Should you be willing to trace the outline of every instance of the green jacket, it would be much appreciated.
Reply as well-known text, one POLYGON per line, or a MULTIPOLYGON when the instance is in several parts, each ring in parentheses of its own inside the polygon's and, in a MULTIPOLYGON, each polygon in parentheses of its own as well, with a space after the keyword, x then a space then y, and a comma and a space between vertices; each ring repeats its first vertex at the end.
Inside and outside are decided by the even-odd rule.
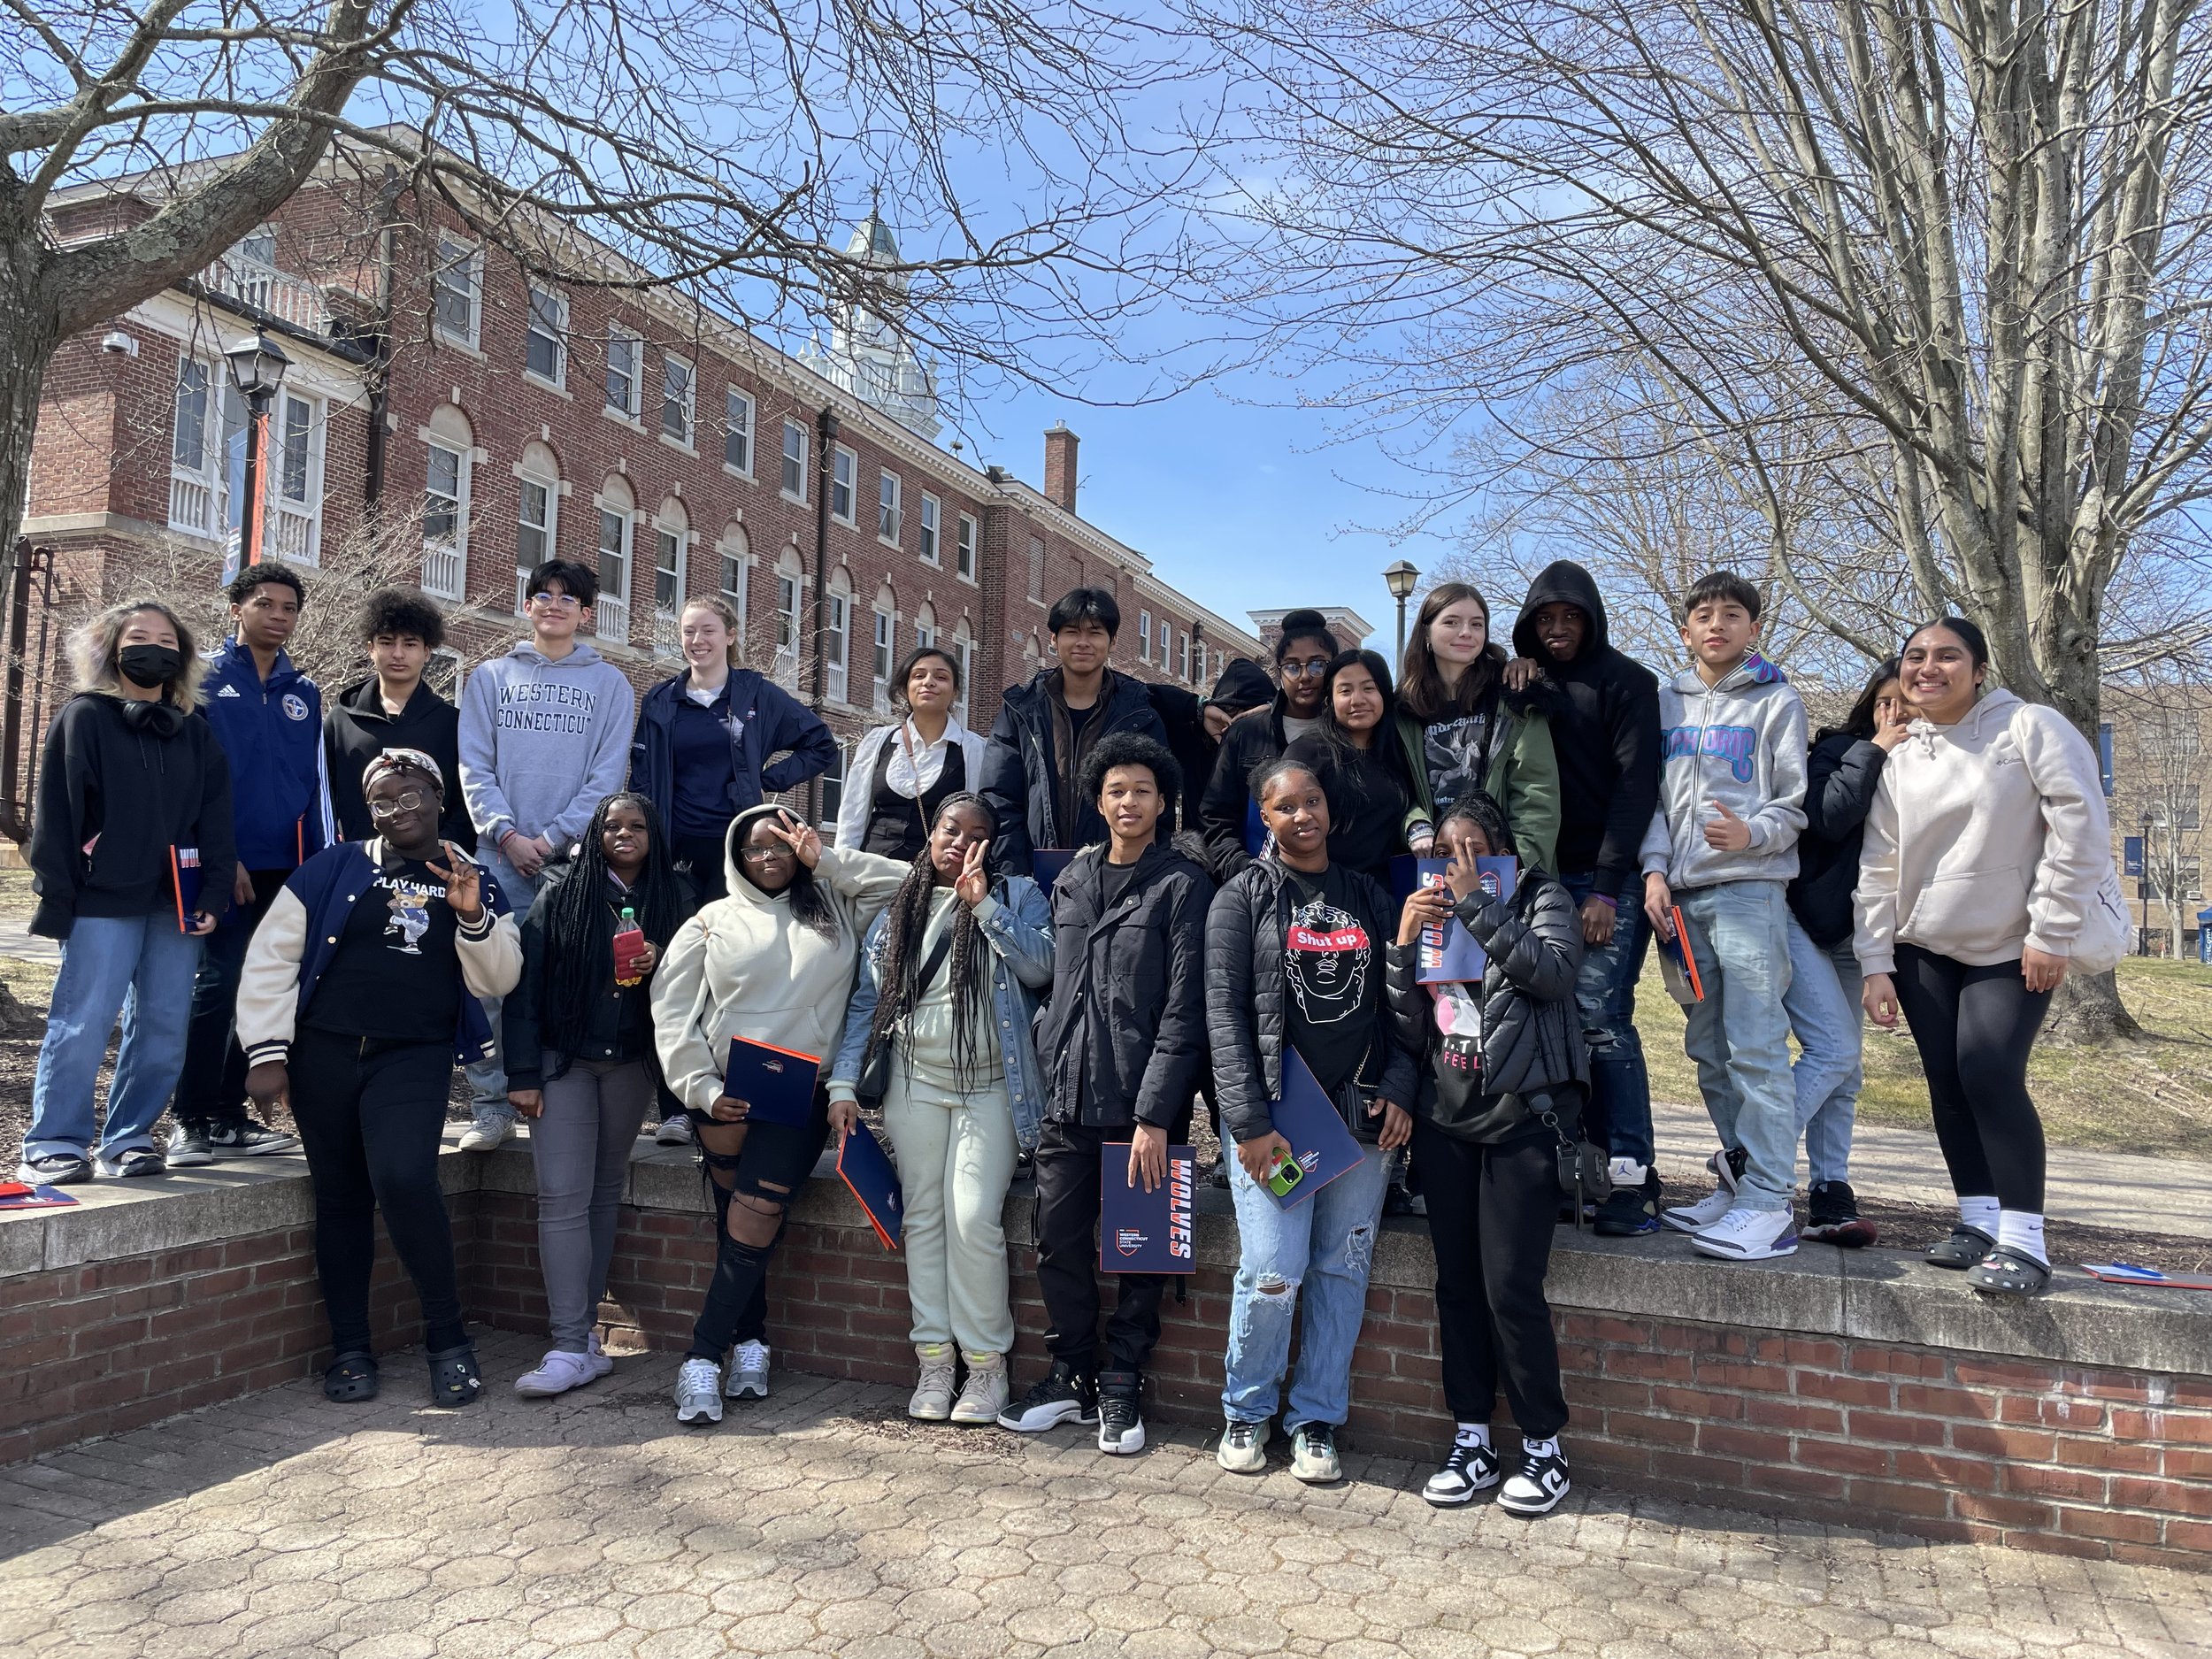
MULTIPOLYGON (((1485 789, 1503 810, 1523 864, 1553 871, 1561 818, 1561 791, 1556 757, 1548 721, 1536 710, 1512 707, 1502 695, 1494 708, 1499 732, 1492 742, 1485 789)), ((1402 710, 1396 716, 1398 735, 1404 747, 1417 798, 1404 822, 1409 841, 1418 826, 1434 826, 1440 806, 1433 799, 1425 752, 1425 722, 1402 710)))

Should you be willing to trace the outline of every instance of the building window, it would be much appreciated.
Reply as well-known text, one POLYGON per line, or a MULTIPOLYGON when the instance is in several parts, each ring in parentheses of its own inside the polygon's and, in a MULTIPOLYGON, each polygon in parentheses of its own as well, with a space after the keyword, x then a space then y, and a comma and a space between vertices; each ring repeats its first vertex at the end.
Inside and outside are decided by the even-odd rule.
POLYGON ((856 524, 856 454, 840 445, 833 449, 831 504, 833 517, 848 525, 856 524))
POLYGON ((726 396, 725 442, 725 464, 733 470, 749 477, 752 472, 752 439, 754 418, 754 404, 750 396, 731 388, 726 396))
POLYGON ((1194 646, 1196 682, 1202 687, 1207 684, 1208 661, 1206 646, 1201 641, 1194 646))
POLYGON ((661 433, 687 448, 692 447, 695 409, 694 372, 691 363, 672 356, 664 358, 664 381, 660 419, 661 433))
POLYGON ((639 336, 617 327, 611 327, 608 339, 605 408, 628 419, 635 419, 639 413, 639 371, 642 348, 639 336))
POLYGON ((473 349, 479 344, 480 264, 479 252, 472 245, 442 234, 438 240, 437 264, 433 274, 433 314, 435 331, 449 341, 473 349))
POLYGON ((795 680, 799 652, 801 584, 797 576, 780 572, 777 578, 776 638, 778 677, 788 683, 795 680))
POLYGON ((2164 708, 2144 710, 2139 743, 2142 755, 2150 759, 2187 759, 2195 757, 2201 749, 2201 729, 2197 710, 2190 708, 2177 709, 2164 708))
POLYGON ((677 623, 684 601, 686 553, 688 539, 687 531, 657 525, 654 586, 655 622, 654 648, 658 654, 673 654, 678 649, 677 623))
POLYGON ((534 285, 529 288, 529 314, 526 343, 526 371, 558 388, 565 381, 567 303, 564 295, 534 285))
POLYGON ((952 648, 956 656, 960 672, 960 687, 955 712, 964 725, 967 721, 972 678, 972 641, 966 632, 964 621, 960 631, 952 642, 952 648))
POLYGON ((1186 684, 1190 680, 1191 672, 1190 636, 1187 632, 1179 635, 1179 676, 1186 684))
POLYGON ((902 518, 901 506, 902 481, 897 476, 888 472, 879 472, 878 536, 884 541, 896 546, 900 539, 902 518))
POLYGON ((878 608, 873 614, 872 703, 879 711, 889 708, 889 686, 895 657, 896 620, 894 613, 878 608))
POLYGON ((428 444, 423 522, 422 584, 426 592, 457 599, 465 590, 465 561, 470 457, 466 452, 434 442, 428 444))
POLYGON ((516 539, 517 610, 521 612, 528 595, 524 591, 530 571, 554 556, 558 495, 556 485, 524 474, 519 479, 519 503, 516 539))
POLYGON ((180 363, 175 399, 169 521, 172 529, 210 538, 220 535, 227 523, 226 459, 229 423, 220 413, 237 404, 238 425, 242 431, 242 402, 212 365, 188 357, 180 363))
POLYGON ((429 654, 423 673, 423 681, 436 695, 450 703, 457 703, 462 688, 463 677, 461 658, 457 651, 449 647, 442 647, 429 654))
POLYGON ((1045 547, 1041 539, 1031 537, 1029 548, 1028 598, 1042 603, 1045 570, 1045 547))
POLYGON ((974 581, 976 575, 977 520, 964 514, 958 516, 956 525, 956 575, 961 579, 974 581))
POLYGON ((729 526, 719 547, 719 593, 738 617, 737 634, 741 650, 744 647, 749 617, 748 542, 741 526, 729 526))
POLYGON ((808 431, 800 423, 787 419, 783 422, 781 463, 781 489, 784 494, 802 501, 806 498, 809 439, 808 431))
POLYGON ((925 493, 921 499, 918 532, 919 544, 919 556, 923 562, 933 565, 941 564, 940 542, 941 505, 936 497, 925 493))
POLYGON ((319 563, 324 444, 326 425, 319 403, 288 392, 281 396, 273 425, 275 497, 265 541, 265 557, 311 565, 319 563))
POLYGON ((601 507, 598 547, 599 597, 596 607, 596 633, 599 637, 628 642, 628 567, 631 526, 629 515, 601 507))
POLYGON ((823 643, 826 695, 838 703, 848 700, 848 622, 849 598, 845 593, 832 591, 826 598, 825 638, 823 643))
POLYGON ((825 833, 833 831, 841 809, 841 796, 846 777, 847 755, 844 742, 835 743, 834 757, 820 775, 820 807, 818 826, 825 833))
POLYGON ((1139 641, 1141 662, 1148 663, 1152 660, 1152 618, 1149 611, 1141 611, 1139 641))

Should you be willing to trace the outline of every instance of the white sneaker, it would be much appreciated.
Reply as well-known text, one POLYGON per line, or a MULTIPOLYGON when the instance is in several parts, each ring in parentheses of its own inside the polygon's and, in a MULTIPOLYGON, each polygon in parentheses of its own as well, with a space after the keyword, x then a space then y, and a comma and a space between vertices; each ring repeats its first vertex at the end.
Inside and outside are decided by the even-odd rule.
POLYGON ((614 1368, 614 1359, 604 1351, 599 1334, 594 1333, 588 1339, 587 1356, 592 1363, 594 1377, 603 1377, 611 1373, 614 1368))
POLYGON ((680 1366, 675 1387, 676 1416, 680 1424, 692 1424, 702 1420, 719 1424, 723 1416, 720 1369, 711 1361, 696 1357, 687 1358, 680 1366))
POLYGON ((1216 1462, 1226 1471, 1248 1474, 1261 1472, 1266 1465, 1265 1448, 1271 1433, 1270 1421, 1250 1422, 1228 1420, 1217 1443, 1216 1462))
POLYGON ((737 1344, 724 1387, 725 1396, 731 1399, 750 1397, 764 1399, 768 1398, 770 1349, 764 1341, 749 1340, 737 1344))
POLYGON ((596 1369, 590 1355, 557 1349, 548 1352, 537 1368, 518 1377, 513 1386, 516 1394, 528 1398, 550 1398, 592 1381, 603 1373, 596 1369))
POLYGON ((1524 1466, 1503 1482, 1497 1502, 1499 1509, 1526 1519, 1540 1517, 1555 1508, 1571 1487, 1566 1455, 1557 1441, 1536 1442, 1524 1440, 1524 1466))
POLYGON ((1762 1260, 1793 1254, 1799 1245, 1792 1210, 1729 1210, 1721 1219, 1691 1237, 1693 1248, 1709 1256, 1729 1260, 1762 1260))
POLYGON ((1675 1207, 1663 1210, 1660 1217, 1663 1225, 1676 1231, 1695 1234, 1717 1224, 1730 1213, 1734 1202, 1732 1193, 1727 1187, 1717 1187, 1708 1197, 1694 1204, 1675 1207))
POLYGON ((475 1152, 488 1152, 497 1149, 514 1131, 515 1124, 513 1118, 503 1115, 476 1119, 460 1136, 457 1144, 461 1149, 475 1152))
POLYGON ((992 1425, 1010 1402, 1010 1390, 1005 1356, 998 1354, 971 1354, 964 1356, 969 1368, 966 1382, 949 1414, 950 1422, 964 1425, 992 1425))
POLYGON ((950 1343, 915 1344, 915 1352, 919 1365, 918 1380, 908 1404, 907 1416, 919 1421, 943 1422, 950 1418, 954 1400, 956 1364, 955 1349, 950 1343))

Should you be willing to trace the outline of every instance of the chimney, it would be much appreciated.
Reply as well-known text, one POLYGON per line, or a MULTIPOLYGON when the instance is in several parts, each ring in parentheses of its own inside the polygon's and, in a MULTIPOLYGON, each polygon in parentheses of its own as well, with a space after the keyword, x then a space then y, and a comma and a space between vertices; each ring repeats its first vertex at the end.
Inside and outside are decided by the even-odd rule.
POLYGON ((1071 513, 1076 511, 1078 436, 1057 421, 1045 434, 1044 495, 1071 513))

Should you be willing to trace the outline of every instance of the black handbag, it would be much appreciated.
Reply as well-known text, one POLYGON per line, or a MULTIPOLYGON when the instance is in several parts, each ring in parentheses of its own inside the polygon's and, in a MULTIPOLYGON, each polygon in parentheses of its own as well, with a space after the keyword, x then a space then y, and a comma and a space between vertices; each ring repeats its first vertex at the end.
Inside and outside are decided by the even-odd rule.
MULTIPOLYGON (((859 1104, 867 1109, 879 1109, 887 1090, 891 1076, 892 1043, 872 1041, 865 1055, 855 1087, 859 1104)), ((930 987, 949 955, 954 928, 946 926, 915 977, 915 1001, 930 987)))
POLYGON ((1586 1205, 1603 1202, 1613 1191, 1606 1151, 1590 1143, 1581 1133, 1581 1112, 1575 1111, 1575 1128, 1571 1134, 1561 1121, 1553 1097, 1548 1094, 1532 1097, 1526 1103, 1555 1137, 1556 1177, 1562 1199, 1572 1203, 1577 1229, 1583 1227, 1586 1205))

